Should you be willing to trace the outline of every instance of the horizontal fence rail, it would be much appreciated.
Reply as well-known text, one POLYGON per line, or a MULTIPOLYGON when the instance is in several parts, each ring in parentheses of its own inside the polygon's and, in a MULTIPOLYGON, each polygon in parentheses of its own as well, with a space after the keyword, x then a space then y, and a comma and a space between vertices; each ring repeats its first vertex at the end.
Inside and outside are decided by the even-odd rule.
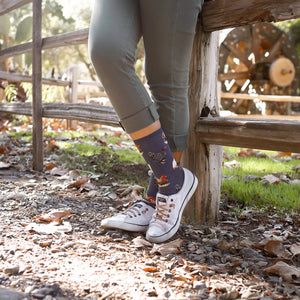
MULTIPOLYGON (((50 49, 59 47, 76 45, 81 44, 86 44, 88 39, 88 35, 89 29, 87 28, 85 29, 79 30, 61 34, 55 36, 43 38, 42 41, 42 50, 50 49)), ((0 51, 0 58, 6 58, 14 56, 25 53, 31 52, 33 47, 32 42, 26 43, 6 48, 0 51)))
POLYGON ((1 0, 0 3, 0 15, 2 15, 8 13, 13 10, 18 8, 24 5, 28 4, 32 2, 32 0, 1 0))
POLYGON ((202 12, 201 17, 204 32, 210 32, 233 27, 243 26, 260 22, 275 22, 298 18, 300 17, 300 0, 287 0, 283 1, 279 0, 266 0, 262 1, 252 0, 232 0, 228 1, 220 0, 212 0, 210 1, 205 1, 202 12))
POLYGON ((296 96, 276 95, 257 95, 237 93, 221 93, 221 98, 235 99, 252 100, 258 99, 262 101, 282 102, 287 102, 300 103, 300 96, 296 96))
MULTIPOLYGON (((2 80, 6 80, 12 82, 20 82, 18 83, 25 82, 32 82, 32 76, 30 75, 24 75, 16 73, 12 73, 8 72, 0 71, 0 79, 2 80)), ((42 83, 46 85, 64 86, 65 87, 70 86, 72 85, 72 81, 67 80, 63 80, 52 78, 42 78, 42 83)), ((83 85, 96 86, 101 89, 100 90, 104 91, 104 89, 101 83, 97 81, 79 80, 77 81, 78 85, 83 85)))
MULTIPOLYGON (((109 106, 105 106, 96 104, 80 103, 43 103, 42 110, 42 117, 84 121, 85 122, 97 123, 117 127, 115 126, 120 126, 118 118, 113 108, 109 106)), ((32 103, 0 103, 0 113, 14 114, 21 115, 32 116, 32 103)))
POLYGON ((226 118, 217 117, 215 118, 202 118, 197 122, 196 131, 201 142, 207 144, 212 144, 228 146, 241 147, 270 150, 300 153, 300 121, 294 121, 271 120, 251 119, 226 118))
MULTIPOLYGON (((207 144, 211 144, 269 150, 295 152, 300 153, 300 121, 273 120, 234 118, 226 118, 217 117, 213 118, 200 118, 197 124, 196 131, 201 142, 207 144)), ((112 126, 119 126, 119 121, 117 115, 112 107, 95 104, 81 103, 43 103, 42 117, 74 120, 95 123, 112 126)), ((32 116, 32 107, 31 103, 10 103, 8 104, 0 103, 0 113, 18 114, 23 115, 32 116)))

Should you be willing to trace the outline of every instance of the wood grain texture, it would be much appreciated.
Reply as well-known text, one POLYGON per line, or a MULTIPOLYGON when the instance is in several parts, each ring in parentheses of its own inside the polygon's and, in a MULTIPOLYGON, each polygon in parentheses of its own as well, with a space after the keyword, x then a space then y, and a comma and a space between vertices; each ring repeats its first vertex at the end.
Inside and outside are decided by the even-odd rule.
MULTIPOLYGON (((77 120, 86 122, 97 123, 105 125, 114 126, 119 126, 119 120, 113 108, 109 106, 104 106, 96 104, 78 103, 73 104, 71 103, 43 103, 42 112, 42 117, 48 118, 52 118, 72 120, 77 120)), ((0 103, 0 112, 4 113, 17 114, 23 115, 32 116, 32 103, 0 103)))
POLYGON ((227 118, 220 118, 201 118, 197 123, 196 130, 199 135, 199 139, 204 143, 210 144, 231 146, 280 151, 293 152, 300 153, 300 121, 274 120, 249 119, 227 118))
POLYGON ((13 10, 18 8, 24 5, 32 2, 32 0, 1 0, 0 3, 0 15, 2 15, 8 13, 13 10))
POLYGON ((41 0, 33 0, 33 37, 32 50, 33 58, 32 69, 32 96, 33 102, 32 106, 33 128, 32 136, 33 156, 33 169, 37 171, 43 171, 43 133, 42 110, 42 46, 42 11, 41 0))
POLYGON ((288 0, 284 1, 278 0, 212 0, 204 2, 201 18, 203 26, 203 30, 209 32, 234 27, 242 26, 260 22, 274 22, 297 18, 300 18, 300 0, 288 0))
MULTIPOLYGON (((47 49, 63 47, 64 46, 68 46, 80 44, 86 44, 88 40, 88 35, 89 29, 88 28, 80 30, 70 32, 68 33, 60 34, 55 36, 44 38, 42 40, 42 48, 43 50, 47 49)), ((0 57, 5 58, 15 56, 24 53, 28 53, 32 51, 32 42, 21 44, 4 49, 0 51, 0 57)))
POLYGON ((217 111, 217 89, 216 85, 217 81, 218 33, 204 33, 201 29, 200 21, 197 26, 197 31, 194 42, 190 73, 189 106, 190 104, 190 128, 188 140, 189 148, 185 151, 183 159, 183 165, 189 169, 197 176, 199 183, 197 190, 187 206, 184 215, 190 222, 201 223, 212 223, 216 222, 218 218, 220 195, 222 152, 222 147, 218 146, 208 145, 201 143, 195 131, 196 123, 203 111, 207 110, 213 110, 217 111))

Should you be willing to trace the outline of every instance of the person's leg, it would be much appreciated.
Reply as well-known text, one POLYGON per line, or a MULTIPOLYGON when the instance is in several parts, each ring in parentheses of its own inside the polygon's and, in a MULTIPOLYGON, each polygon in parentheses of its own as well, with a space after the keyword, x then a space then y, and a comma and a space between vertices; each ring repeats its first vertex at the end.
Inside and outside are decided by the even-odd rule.
MULTIPOLYGON (((93 11, 91 20, 89 38, 89 51, 92 62, 97 74, 105 89, 113 106, 117 113, 125 130, 129 133, 134 132, 149 126, 158 120, 158 115, 155 106, 137 75, 134 68, 136 46, 141 36, 141 26, 139 2, 130 0, 96 0, 93 11)), ((145 231, 148 225, 154 211, 155 204, 143 201, 133 205, 122 213, 106 219, 102 220, 102 226, 122 229, 132 231, 145 231)), ((155 189, 155 181, 150 181, 150 188, 153 184, 152 193, 154 198, 156 196, 155 189)))
POLYGON ((142 33, 141 28, 140 12, 139 1, 127 0, 96 0, 94 6, 92 13, 89 36, 89 52, 93 65, 100 80, 120 120, 121 124, 127 133, 132 133, 148 126, 159 119, 156 108, 147 91, 135 72, 134 66, 135 60, 135 50, 142 33))
POLYGON ((154 101, 156 102, 161 124, 164 132, 168 140, 170 147, 177 162, 179 162, 181 157, 182 152, 187 146, 187 139, 189 124, 188 97, 189 75, 189 69, 192 47, 195 31, 198 16, 202 6, 202 0, 141 0, 141 16, 145 49, 145 56, 146 76, 154 101))
MULTIPOLYGON (((187 146, 187 137, 189 125, 188 94, 189 67, 193 41, 197 20, 202 4, 202 0, 166 0, 162 1, 158 0, 140 0, 141 16, 146 58, 146 75, 153 98, 157 105, 158 110, 162 127, 174 156, 176 161, 180 161, 182 152, 187 146)), ((155 242, 162 242, 173 236, 177 231, 179 227, 182 213, 185 206, 191 197, 195 190, 197 185, 197 179, 189 171, 184 169, 184 179, 180 191, 172 195, 164 193, 163 189, 159 188, 159 192, 157 195, 157 202, 156 211, 150 223, 146 236, 148 240, 155 242)))

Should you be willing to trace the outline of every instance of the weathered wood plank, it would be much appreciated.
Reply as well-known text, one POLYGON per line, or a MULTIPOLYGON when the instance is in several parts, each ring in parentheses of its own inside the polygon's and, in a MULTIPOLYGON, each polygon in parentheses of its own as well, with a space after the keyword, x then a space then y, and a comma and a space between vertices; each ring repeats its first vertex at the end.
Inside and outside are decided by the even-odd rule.
POLYGON ((4 113, 21 115, 32 116, 32 104, 30 103, 0 103, 0 113, 4 113))
MULTIPOLYGON (((16 73, 12 73, 8 72, 0 71, 0 79, 15 82, 32 82, 32 76, 30 75, 24 75, 16 73)), ((47 85, 64 86, 71 86, 72 82, 67 80, 63 80, 52 78, 42 78, 42 83, 47 85)), ((98 81, 78 80, 77 84, 82 86, 85 85, 95 86, 99 87, 103 92, 104 90, 102 83, 98 81)))
POLYGON ((213 145, 206 145, 200 142, 195 131, 195 126, 204 108, 208 107, 212 110, 217 111, 217 74, 218 66, 217 62, 218 52, 218 33, 202 33, 200 21, 197 26, 197 33, 195 37, 191 64, 190 75, 189 103, 190 107, 190 127, 188 141, 189 148, 184 152, 183 164, 195 174, 199 180, 199 184, 194 196, 187 206, 184 214, 185 218, 192 222, 201 223, 213 223, 217 221, 219 212, 222 154, 222 147, 213 145))
POLYGON ((42 48, 45 49, 49 49, 59 47, 74 45, 81 44, 86 44, 88 40, 88 39, 89 28, 81 29, 81 30, 73 31, 68 33, 60 34, 55 36, 49 37, 43 39, 42 48))
POLYGON ((217 118, 201 118, 197 123, 196 130, 198 134, 200 141, 204 143, 211 144, 260 149, 293 152, 300 153, 300 121, 274 120, 228 118, 217 118))
MULTIPOLYGON (((89 29, 87 28, 81 30, 69 32, 69 33, 60 34, 55 36, 44 38, 42 40, 42 50, 65 46, 69 46, 79 44, 83 44, 87 43, 89 29)), ((5 58, 15 56, 23 53, 27 53, 32 51, 32 42, 22 44, 18 45, 7 48, 0 51, 0 57, 5 58)))
POLYGON ((300 96, 277 95, 252 95, 240 93, 226 93, 222 92, 221 94, 221 98, 237 99, 250 100, 258 99, 262 101, 282 102, 289 102, 300 103, 300 96))
POLYGON ((2 59, 6 58, 11 57, 25 53, 28 53, 32 51, 32 43, 30 42, 26 43, 25 43, 18 45, 9 47, 2 50, 0 50, 0 55, 1 59, 2 59))
MULTIPOLYGON (((43 103, 42 116, 46 118, 54 118, 72 120, 79 120, 79 121, 95 123, 117 127, 120 126, 118 118, 113 108, 109 106, 104 106, 96 104, 76 103, 77 104, 65 103, 43 103)), ((0 113, 18 114, 23 115, 32 116, 32 103, 0 103, 0 113)))
POLYGON ((117 127, 120 126, 118 118, 113 108, 109 106, 105 106, 94 104, 77 103, 73 104, 69 103, 45 103, 43 110, 43 117, 53 118, 57 118, 95 123, 117 127))
MULTIPOLYGON (((70 103, 77 103, 78 101, 78 80, 79 70, 78 66, 73 66, 70 71, 70 80, 72 84, 71 83, 70 98, 70 103)), ((70 120, 68 125, 70 129, 75 129, 77 124, 77 121, 75 120, 70 120)))
POLYGON ((22 6, 32 2, 32 0, 1 0, 0 3, 0 15, 2 15, 8 13, 13 10, 18 8, 22 6))
POLYGON ((42 9, 41 0, 33 0, 33 35, 32 52, 33 56, 32 73, 32 94, 33 102, 32 106, 33 128, 32 136, 33 156, 33 169, 37 171, 43 171, 43 133, 42 110, 42 9))
POLYGON ((201 17, 203 26, 203 30, 209 32, 234 27, 242 26, 260 22, 274 22, 297 18, 300 18, 300 0, 288 0, 284 1, 278 0, 213 0, 204 2, 203 10, 201 17))
MULTIPOLYGON (((5 80, 13 82, 32 82, 32 76, 30 75, 24 75, 15 73, 11 73, 2 71, 0 71, 0 78, 1 80, 5 80)), ((71 82, 69 81, 56 79, 50 78, 42 78, 42 82, 43 84, 59 86, 70 86, 71 84, 71 82)))

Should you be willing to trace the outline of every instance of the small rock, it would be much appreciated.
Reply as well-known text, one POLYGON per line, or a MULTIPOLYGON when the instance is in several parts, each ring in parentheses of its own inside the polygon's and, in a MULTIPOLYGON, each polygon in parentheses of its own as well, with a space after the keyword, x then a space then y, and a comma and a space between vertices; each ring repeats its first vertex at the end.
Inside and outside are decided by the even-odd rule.
POLYGON ((4 268, 4 273, 10 275, 15 275, 19 273, 19 266, 14 266, 10 267, 4 268))
POLYGON ((50 240, 45 240, 47 241, 43 241, 39 242, 39 246, 42 247, 50 247, 52 243, 52 241, 50 240))
POLYGON ((92 244, 89 245, 88 248, 91 249, 97 250, 97 245, 92 243, 92 244))
POLYGON ((59 288, 59 286, 58 284, 54 284, 51 286, 47 286, 42 288, 36 289, 31 292, 32 297, 36 298, 37 299, 43 299, 48 295, 54 296, 56 295, 59 288))
POLYGON ((194 281, 193 284, 193 288, 197 289, 198 290, 204 289, 206 288, 206 284, 200 281, 194 281))
POLYGON ((28 294, 32 292, 33 291, 35 287, 33 286, 29 286, 25 289, 25 293, 28 294))
POLYGON ((74 247, 76 243, 74 242, 68 242, 64 244, 63 247, 64 249, 65 247, 65 249, 74 247))

